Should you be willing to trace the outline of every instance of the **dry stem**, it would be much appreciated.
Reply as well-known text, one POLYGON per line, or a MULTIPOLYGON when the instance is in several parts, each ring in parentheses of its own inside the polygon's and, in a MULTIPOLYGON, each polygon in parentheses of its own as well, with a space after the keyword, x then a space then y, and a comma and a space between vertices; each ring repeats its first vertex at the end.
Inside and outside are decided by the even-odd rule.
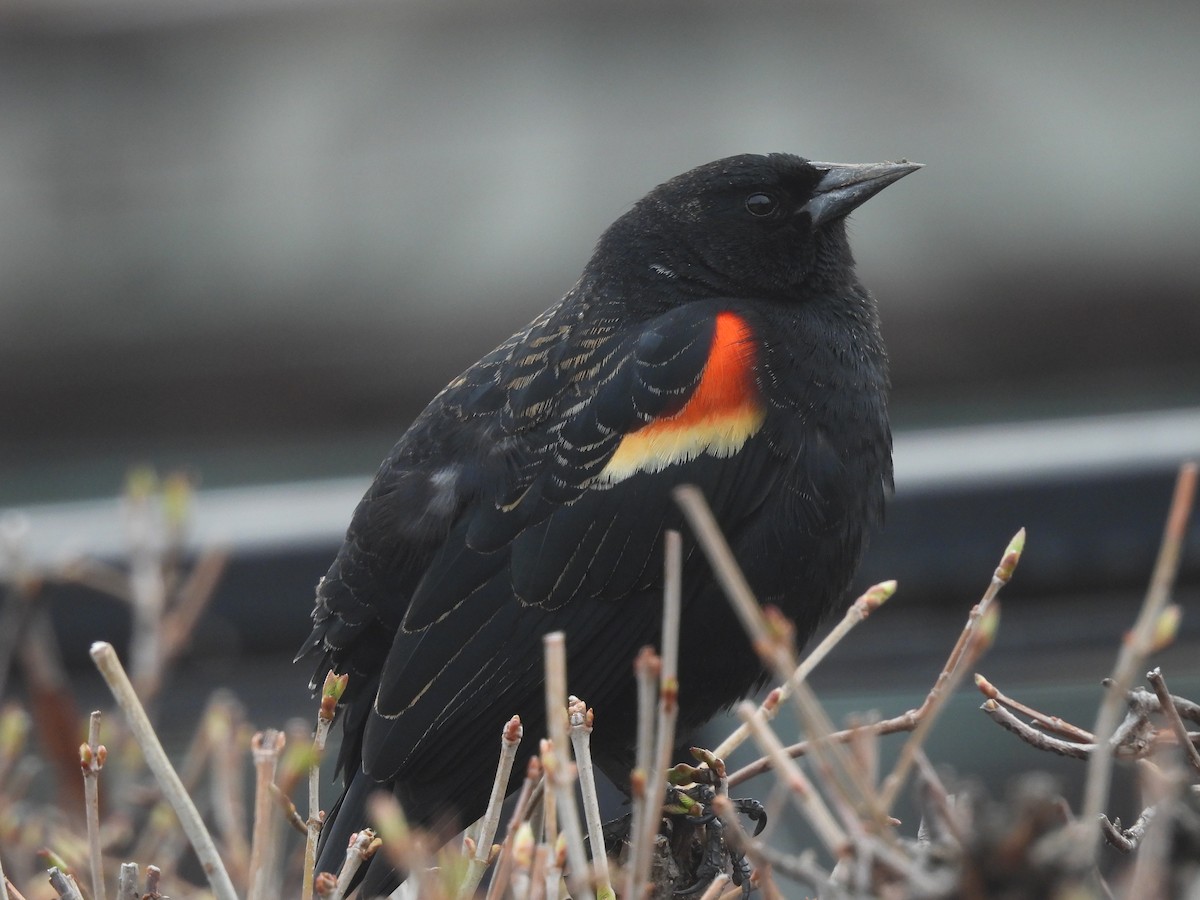
MULTIPOLYGON (((1196 489, 1197 465, 1193 462, 1184 464, 1179 470, 1158 556, 1147 592, 1131 634, 1120 649, 1110 685, 1102 703, 1093 731, 1098 752, 1093 753, 1089 761, 1081 819, 1083 828, 1099 829, 1099 819, 1108 797, 1113 759, 1110 739, 1118 722, 1125 695, 1143 661, 1152 648, 1156 626, 1166 605, 1178 570, 1185 533, 1196 489)), ((1094 840, 1088 839, 1088 851, 1094 856, 1096 845, 1094 840)))
POLYGON ((763 751, 772 761, 778 776, 788 786, 788 794, 799 810, 812 825, 817 835, 833 857, 837 859, 846 851, 848 844, 847 836, 821 797, 795 761, 788 755, 778 737, 751 702, 744 701, 737 706, 738 715, 747 726, 763 751))
POLYGON ((566 839, 567 854, 570 861, 570 877, 572 895, 582 900, 588 900, 594 896, 590 884, 587 856, 583 841, 583 832, 576 803, 571 774, 571 756, 568 735, 568 717, 567 672, 565 636, 562 632, 553 632, 544 636, 545 666, 545 687, 547 727, 553 747, 553 766, 547 766, 546 779, 548 788, 552 788, 559 811, 561 830, 566 839))
MULTIPOLYGON (((841 620, 795 669, 790 677, 771 693, 759 708, 766 722, 772 720, 777 714, 780 701, 789 697, 797 685, 805 681, 814 669, 851 630, 865 619, 895 593, 897 583, 893 580, 879 583, 868 589, 849 607, 841 620)), ((711 752, 718 758, 726 758, 750 736, 749 726, 744 722, 711 752)))
POLYGON ((98 779, 107 751, 99 742, 100 711, 91 711, 87 743, 81 748, 81 760, 84 783, 90 870, 94 900, 106 900, 100 835, 98 779))
POLYGON ((343 864, 338 874, 336 885, 332 894, 330 900, 341 900, 349 889, 355 875, 363 863, 376 850, 380 843, 374 832, 369 829, 364 829, 354 835, 347 850, 343 864))
POLYGON ((915 753, 923 744, 938 715, 963 678, 993 641, 1000 606, 993 602, 985 609, 982 603, 975 609, 981 610, 979 616, 972 615, 963 633, 966 637, 952 667, 948 665, 942 673, 922 708, 917 725, 902 748, 892 772, 884 780, 881 791, 883 808, 886 812, 891 809, 915 758, 915 753))
POLYGON ((590 738, 594 721, 594 712, 579 698, 572 697, 570 709, 570 733, 578 770, 581 796, 588 833, 598 899, 603 900, 613 900, 615 894, 612 884, 596 786, 594 769, 590 747, 590 738))
POLYGON ((1094 743, 1095 739, 1091 733, 1057 716, 1048 715, 1006 695, 981 674, 975 673, 975 682, 981 693, 988 699, 992 699, 1014 711, 1033 720, 1041 727, 1050 733, 1076 743, 1094 743))
POLYGON ((1063 756, 1086 760, 1091 756, 1095 748, 1095 743, 1077 743, 1053 736, 1037 730, 1016 716, 994 699, 987 699, 980 708, 994 721, 1037 749, 1063 756))
POLYGON ((717 900, 731 880, 729 875, 725 873, 719 873, 713 880, 698 900, 717 900))
POLYGON ((331 670, 325 675, 313 741, 313 755, 308 774, 309 802, 302 888, 302 900, 312 900, 313 895, 316 860, 316 848, 323 821, 319 803, 320 767, 329 731, 334 719, 337 702, 344 693, 348 682, 348 675, 339 675, 331 670))
POLYGON ((519 716, 513 716, 505 725, 501 738, 501 752, 488 805, 484 816, 480 822, 475 842, 475 851, 468 860, 466 872, 457 892, 457 897, 472 898, 490 859, 492 844, 498 825, 502 807, 512 769, 523 732, 519 716))
POLYGON ((125 713, 129 727, 142 750, 145 760, 175 812, 206 874, 217 900, 237 900, 237 895, 211 836, 192 801, 171 764, 112 646, 104 642, 96 642, 91 649, 91 655, 118 704, 125 713))
POLYGON ((1146 675, 1159 701, 1163 713, 1181 747, 1184 757, 1194 771, 1200 772, 1200 753, 1194 745, 1172 696, 1166 684, 1160 668, 1156 667, 1146 675))
POLYGON ((117 900, 140 900, 139 884, 140 873, 138 864, 133 862, 126 862, 121 864, 118 879, 117 900))
POLYGON ((658 821, 657 799, 649 794, 647 787, 653 762, 655 718, 655 705, 662 662, 652 647, 645 646, 634 660, 634 670, 638 688, 638 721, 635 770, 631 774, 631 791, 632 795, 630 855, 626 865, 625 897, 637 898, 635 886, 645 883, 650 870, 652 847, 639 839, 649 826, 647 820, 658 821))
POLYGON ((833 733, 831 724, 815 695, 802 680, 793 680, 796 665, 791 624, 775 610, 764 612, 756 599, 701 492, 694 486, 686 485, 675 489, 674 496, 697 537, 752 645, 762 661, 782 683, 790 684, 795 695, 797 710, 826 771, 830 788, 841 792, 846 803, 862 811, 882 828, 886 822, 886 806, 880 806, 877 796, 853 757, 828 737, 833 733))
POLYGON ((254 814, 249 872, 250 889, 247 900, 267 900, 273 889, 274 863, 274 824, 273 805, 270 788, 273 783, 280 753, 285 745, 285 735, 281 732, 270 729, 254 734, 251 746, 256 775, 254 814))
POLYGON ((48 871, 48 876, 51 887, 55 890, 61 900, 84 900, 82 895, 73 877, 68 873, 63 872, 57 867, 51 867, 48 871))
POLYGON ((506 834, 487 895, 487 900, 498 900, 509 883, 514 861, 514 841, 519 828, 524 825, 535 786, 543 776, 539 758, 533 755, 528 762, 525 777, 506 830, 506 834))

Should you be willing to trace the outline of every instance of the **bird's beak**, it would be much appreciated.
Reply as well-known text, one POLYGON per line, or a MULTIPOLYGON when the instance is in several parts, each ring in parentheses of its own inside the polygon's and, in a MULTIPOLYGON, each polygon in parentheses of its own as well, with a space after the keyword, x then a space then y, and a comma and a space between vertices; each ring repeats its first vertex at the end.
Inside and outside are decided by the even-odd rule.
POLYGON ((808 213, 814 228, 846 215, 887 186, 924 165, 901 160, 900 162, 889 162, 873 164, 838 164, 819 162, 809 163, 817 170, 824 173, 815 188, 811 199, 798 209, 797 213, 808 213))

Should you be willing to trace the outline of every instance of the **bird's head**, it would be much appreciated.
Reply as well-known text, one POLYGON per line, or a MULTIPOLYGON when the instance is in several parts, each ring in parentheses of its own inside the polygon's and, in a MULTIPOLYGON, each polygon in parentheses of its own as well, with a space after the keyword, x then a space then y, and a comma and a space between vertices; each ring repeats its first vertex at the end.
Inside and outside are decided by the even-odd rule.
POLYGON ((616 266, 628 276, 673 285, 684 292, 697 288, 711 295, 792 294, 826 277, 847 277, 853 261, 846 241, 844 222, 846 215, 885 187, 922 166, 906 161, 859 165, 818 162, 787 154, 747 155, 725 158, 696 168, 659 185, 614 223, 601 239, 591 266, 612 270, 616 266))

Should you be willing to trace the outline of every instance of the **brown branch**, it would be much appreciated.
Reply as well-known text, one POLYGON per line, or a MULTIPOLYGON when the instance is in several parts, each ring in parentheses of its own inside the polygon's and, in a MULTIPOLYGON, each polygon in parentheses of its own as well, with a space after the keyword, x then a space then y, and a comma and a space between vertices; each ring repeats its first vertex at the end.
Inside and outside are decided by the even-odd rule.
POLYGON ((99 812, 99 773, 103 766, 107 755, 107 749, 99 743, 101 713, 97 710, 90 714, 87 742, 80 747, 80 760, 84 783, 90 872, 92 883, 93 900, 106 900, 106 896, 101 848, 99 812))
POLYGON ((1078 743, 1094 743, 1095 739, 1093 734, 1057 716, 1048 715, 1004 694, 982 675, 976 672, 975 681, 981 693, 988 699, 993 699, 1012 710, 1035 721, 1042 729, 1060 737, 1078 743))
POLYGON ((132 686, 111 645, 103 642, 93 644, 90 653, 115 698, 122 709, 142 751, 147 764, 179 818, 181 824, 199 859, 215 895, 220 900, 236 900, 237 895, 209 832, 175 770, 172 766, 132 686))
POLYGON ((1188 762, 1195 771, 1200 772, 1200 753, 1193 744, 1173 698, 1168 689, 1160 668, 1156 668, 1146 674, 1146 678, 1151 684, 1159 701, 1163 714, 1176 737, 1188 762))
POLYGON ((506 835, 501 847, 494 874, 487 895, 487 900, 498 900, 502 893, 507 889, 514 863, 514 842, 516 834, 527 816, 535 786, 541 779, 542 773, 540 761, 537 756, 532 756, 527 764, 526 774, 506 830, 506 835))
POLYGON ((989 699, 980 707, 991 719, 1035 748, 1062 756, 1085 760, 1091 756, 1095 748, 1095 743, 1079 744, 1049 735, 1034 728, 1016 716, 995 700, 989 699))
POLYGON ((69 873, 65 873, 55 866, 48 870, 48 878, 51 886, 61 900, 85 900, 74 879, 69 873))
POLYGON ((948 792, 924 751, 919 749, 915 760, 919 776, 924 788, 924 793, 937 817, 937 823, 943 832, 948 833, 959 846, 963 846, 966 830, 953 806, 948 792))
POLYGON ((1101 832, 1109 844, 1124 853, 1129 853, 1137 848, 1145 834, 1146 829, 1154 817, 1157 811, 1157 806, 1150 806, 1144 810, 1132 826, 1122 830, 1120 820, 1110 821, 1107 817, 1102 815, 1100 819, 1101 832))
MULTIPOLYGON (((1192 461, 1180 467, 1152 578, 1131 634, 1121 647, 1113 672, 1112 684, 1105 696, 1093 730, 1099 752, 1094 753, 1089 761, 1081 819, 1084 827, 1095 828, 1107 799, 1110 786, 1113 757, 1109 740, 1116 727, 1121 704, 1142 662, 1155 645, 1155 632, 1167 602, 1178 571, 1186 529, 1196 491, 1197 465, 1192 461)), ((1089 841, 1088 850, 1094 856, 1095 844, 1089 841)))
MULTIPOLYGON (((914 730, 919 723, 920 708, 915 708, 892 718, 833 732, 822 739, 826 741, 843 743, 851 741, 859 734, 881 735, 908 732, 914 730)), ((729 786, 734 787, 774 768, 771 757, 765 756, 733 772, 729 777, 729 786)), ((797 758, 807 755, 811 749, 811 742, 806 740, 787 746, 785 751, 789 757, 797 758)))
POLYGON ((249 869, 249 897, 253 900, 265 900, 273 890, 275 837, 275 818, 272 814, 273 803, 270 789, 274 781, 279 756, 285 745, 285 735, 278 731, 270 729, 255 734, 250 745, 256 773, 256 782, 254 812, 249 869))

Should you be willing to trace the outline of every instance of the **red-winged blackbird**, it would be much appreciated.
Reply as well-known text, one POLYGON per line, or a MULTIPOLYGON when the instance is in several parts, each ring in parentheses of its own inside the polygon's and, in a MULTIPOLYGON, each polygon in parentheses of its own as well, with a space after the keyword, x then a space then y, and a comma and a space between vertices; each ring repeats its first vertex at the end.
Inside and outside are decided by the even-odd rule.
MULTIPOLYGON (((631 663, 638 649, 659 639, 663 530, 682 527, 670 490, 683 482, 701 486, 759 599, 781 607, 803 640, 843 597, 891 482, 887 359, 873 299, 857 278, 843 220, 852 209, 919 166, 915 164, 835 165, 775 154, 730 157, 696 168, 655 188, 605 231, 579 280, 563 299, 443 388, 392 449, 354 514, 343 546, 317 590, 314 631, 301 651, 320 650, 319 680, 329 668, 349 674, 339 765, 346 787, 324 826, 319 869, 337 870, 350 833, 364 826, 367 794, 390 789, 419 825, 467 824, 483 813, 495 769, 498 731, 514 713, 525 722, 524 759, 545 732, 541 636, 556 629, 567 634, 570 690, 597 710, 593 748, 601 767, 625 783, 632 761, 636 703, 631 663)), ((695 545, 685 549, 679 727, 684 735, 761 682, 762 669, 695 545)), ((377 855, 363 887, 384 892, 400 880, 377 855)))

